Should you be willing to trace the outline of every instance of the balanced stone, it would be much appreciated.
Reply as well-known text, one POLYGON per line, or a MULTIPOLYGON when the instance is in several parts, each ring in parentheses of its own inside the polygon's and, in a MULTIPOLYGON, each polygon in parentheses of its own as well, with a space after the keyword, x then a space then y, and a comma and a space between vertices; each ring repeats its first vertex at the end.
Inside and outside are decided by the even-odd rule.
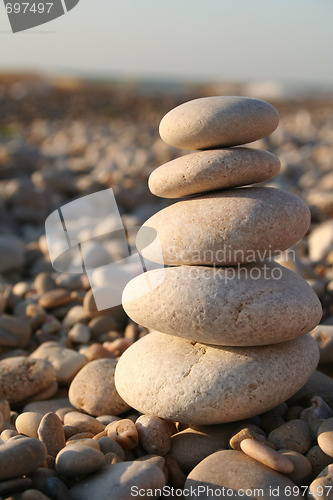
POLYGON ((234 96, 217 96, 197 99, 187 102, 175 108, 165 115, 160 124, 159 130, 161 138, 168 144, 177 148, 190 149, 206 149, 220 147, 227 147, 249 143, 271 134, 277 127, 279 120, 279 116, 275 108, 268 103, 261 100, 251 98, 234 96))
POLYGON ((126 312, 135 322, 151 329, 201 342, 220 345, 243 346, 274 344, 294 338, 310 331, 320 320, 322 313, 320 301, 305 280, 295 273, 275 262, 267 262, 237 268, 229 267, 216 268, 199 266, 183 266, 152 270, 138 276, 128 283, 123 293, 123 306, 126 312))
POLYGON ((169 265, 231 265, 261 261, 280 251, 284 251, 298 241, 306 232, 310 223, 310 211, 303 201, 294 195, 278 189, 270 188, 249 187, 207 194, 180 201, 160 211, 147 220, 138 233, 137 242, 144 259, 169 265), (147 232, 150 236, 153 231, 157 233, 154 242, 147 241, 147 232))
POLYGON ((317 345, 310 334, 293 340, 271 346, 227 348, 206 345, 154 331, 134 344, 121 356, 116 369, 115 380, 118 393, 130 406, 143 413, 158 416, 165 419, 193 424, 215 424, 244 419, 264 412, 280 404, 302 387, 315 370, 319 357, 317 345))
POLYGON ((274 154, 265 151, 240 147, 227 149, 201 151, 186 155, 162 165, 153 171, 149 178, 149 189, 155 195, 167 198, 176 198, 213 190, 239 186, 243 186, 267 180, 277 174, 280 168, 280 161, 274 154))

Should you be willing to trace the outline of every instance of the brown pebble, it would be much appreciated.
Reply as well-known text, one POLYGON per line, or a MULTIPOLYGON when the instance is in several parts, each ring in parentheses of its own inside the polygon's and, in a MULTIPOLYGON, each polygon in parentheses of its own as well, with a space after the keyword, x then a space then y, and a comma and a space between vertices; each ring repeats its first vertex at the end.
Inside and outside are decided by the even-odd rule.
POLYGON ((109 358, 114 358, 114 355, 100 344, 96 343, 95 343, 93 344, 92 344, 88 347, 83 348, 80 349, 80 353, 84 355, 89 361, 93 361, 98 359, 109 358))
POLYGON ((240 444, 241 449, 244 453, 252 458, 276 471, 287 474, 292 472, 294 468, 293 463, 286 457, 285 457, 278 452, 268 447, 262 443, 253 439, 243 439, 240 444))
POLYGON ((120 357, 132 343, 132 341, 126 338, 120 338, 110 342, 105 342, 103 343, 103 347, 113 354, 114 357, 120 357))
POLYGON ((304 454, 309 450, 312 441, 310 431, 307 425, 301 420, 292 420, 274 429, 269 435, 267 439, 275 445, 277 449, 289 449, 304 454))
POLYGON ((59 452, 66 444, 64 431, 62 423, 58 416, 54 413, 50 412, 43 416, 40 422, 37 433, 39 438, 41 442, 43 442, 47 450, 48 455, 55 457, 59 452))
POLYGON ((95 435, 100 432, 101 432, 105 429, 104 425, 93 417, 76 411, 68 412, 64 417, 64 424, 71 427, 76 430, 75 434, 83 432, 90 432, 95 435))
POLYGON ((108 437, 114 439, 120 446, 126 450, 131 450, 137 446, 139 442, 139 438, 137 429, 135 425, 132 420, 127 419, 124 419, 110 423, 106 428, 108 437))
POLYGON ((137 429, 140 444, 148 454, 152 454, 164 456, 169 452, 171 445, 171 436, 167 424, 161 419, 157 417, 148 415, 141 415, 136 421, 135 425, 137 429))
POLYGON ((111 438, 106 436, 102 436, 97 441, 99 445, 101 450, 105 455, 109 453, 113 453, 117 455, 123 460, 125 460, 125 453, 123 449, 118 442, 111 438))
POLYGON ((69 444, 56 456, 56 471, 64 477, 72 478, 93 473, 105 464, 105 459, 102 452, 89 446, 85 446, 80 444, 69 444))
POLYGON ((34 286, 36 290, 37 294, 41 295, 49 291, 57 288, 55 281, 49 273, 45 272, 41 272, 35 277, 34 282, 34 286))
POLYGON ((115 319, 110 316, 102 316, 102 315, 94 318, 88 323, 88 327, 89 327, 92 338, 93 339, 94 339, 98 338, 100 334, 106 333, 109 331, 115 330, 117 325, 115 319))
POLYGON ((282 455, 287 457, 294 465, 294 470, 290 473, 287 474, 290 479, 296 484, 301 486, 308 483, 311 478, 312 470, 312 466, 310 461, 304 455, 292 450, 278 450, 282 455))
POLYGON ((232 449, 237 450, 241 450, 240 444, 243 439, 255 439, 274 449, 275 449, 275 446, 267 440, 265 433, 258 427, 253 425, 249 425, 249 426, 241 430, 230 439, 229 444, 232 449))
POLYGON ((58 288, 58 289, 51 290, 44 293, 40 298, 38 302, 41 306, 47 309, 51 309, 66 305, 71 301, 71 297, 69 292, 65 289, 58 288))

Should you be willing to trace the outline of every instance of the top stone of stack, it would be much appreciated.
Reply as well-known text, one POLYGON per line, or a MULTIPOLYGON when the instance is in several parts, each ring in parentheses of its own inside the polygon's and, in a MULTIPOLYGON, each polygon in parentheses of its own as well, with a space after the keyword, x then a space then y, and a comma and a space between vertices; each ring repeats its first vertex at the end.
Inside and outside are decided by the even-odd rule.
POLYGON ((196 150, 236 146, 252 142, 271 134, 278 127, 279 116, 275 108, 267 102, 252 98, 233 96, 217 96, 197 99, 187 102, 175 108, 165 115, 160 124, 159 132, 162 139, 169 145, 183 149, 196 150))

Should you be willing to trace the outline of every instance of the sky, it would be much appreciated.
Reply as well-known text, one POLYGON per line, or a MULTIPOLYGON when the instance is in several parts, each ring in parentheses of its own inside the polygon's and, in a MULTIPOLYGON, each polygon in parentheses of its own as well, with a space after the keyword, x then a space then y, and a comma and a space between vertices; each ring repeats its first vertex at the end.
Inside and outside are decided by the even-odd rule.
POLYGON ((3 4, 0 0, 0 70, 14 69, 116 76, 142 79, 211 81, 226 80, 249 81, 268 80, 333 85, 333 0, 128 0, 81 0, 77 6, 65 15, 49 23, 24 32, 13 34, 3 4))

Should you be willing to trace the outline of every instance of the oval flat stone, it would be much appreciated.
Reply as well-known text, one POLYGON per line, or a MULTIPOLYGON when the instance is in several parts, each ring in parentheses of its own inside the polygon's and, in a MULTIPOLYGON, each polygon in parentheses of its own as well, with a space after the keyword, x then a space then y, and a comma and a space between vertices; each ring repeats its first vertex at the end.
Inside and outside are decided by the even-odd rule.
POLYGON ((153 171, 149 178, 149 189, 155 195, 167 198, 177 198, 213 190, 252 184, 268 180, 278 173, 281 164, 277 156, 265 151, 241 147, 225 149, 202 151, 186 155, 162 165, 153 171))
POLYGON ((196 99, 182 104, 172 110, 164 116, 160 124, 159 130, 161 138, 168 144, 175 147, 185 149, 206 149, 220 147, 227 147, 249 143, 271 134, 277 127, 279 120, 279 116, 275 108, 267 102, 251 98, 235 96, 217 96, 196 99))
POLYGON ((169 420, 193 424, 215 424, 244 419, 264 412, 278 405, 297 391, 310 377, 317 366, 319 355, 316 343, 309 334, 293 340, 271 346, 222 348, 218 346, 211 346, 157 332, 153 332, 133 344, 121 357, 116 368, 115 381, 118 392, 129 405, 142 413, 153 415, 169 420))
POLYGON ((273 344, 292 339, 310 331, 320 320, 322 313, 321 303, 312 289, 300 276, 275 262, 265 262, 234 268, 223 267, 217 268, 198 266, 183 266, 152 270, 138 276, 129 282, 123 291, 123 306, 127 314, 137 323, 151 329, 205 343, 221 345, 244 346, 273 344))
POLYGON ((249 263, 266 259, 280 251, 284 251, 298 241, 306 232, 310 223, 310 211, 304 202, 296 196, 278 189, 270 188, 249 187, 203 195, 183 200, 163 209, 148 219, 138 233, 137 243, 143 257, 151 261, 172 265, 186 264, 191 265, 234 265, 240 263, 249 263), (157 231, 157 236, 153 242, 148 242, 147 233, 151 234, 152 230, 157 231), (161 262, 161 249, 164 261, 161 262))
POLYGON ((262 500, 270 500, 275 497, 284 500, 291 498, 300 500, 303 496, 297 493, 297 488, 294 482, 284 475, 272 470, 268 467, 249 457, 239 451, 233 450, 223 450, 212 454, 199 463, 190 473, 185 483, 184 487, 189 493, 186 498, 192 499, 197 498, 203 500, 210 498, 242 498, 262 500), (206 491, 210 491, 209 496, 207 495, 206 491), (216 492, 212 492, 215 488, 216 492))

